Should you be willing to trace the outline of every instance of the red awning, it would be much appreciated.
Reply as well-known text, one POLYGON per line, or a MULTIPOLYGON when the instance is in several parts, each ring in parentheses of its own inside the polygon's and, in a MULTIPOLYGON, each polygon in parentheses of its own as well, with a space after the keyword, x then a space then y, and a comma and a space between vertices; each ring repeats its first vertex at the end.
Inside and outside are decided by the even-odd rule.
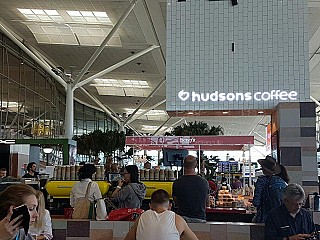
POLYGON ((194 150, 199 150, 199 146, 201 150, 242 150, 245 145, 254 144, 254 136, 131 136, 126 138, 126 145, 131 146, 144 150, 159 150, 163 148, 183 149, 194 150))

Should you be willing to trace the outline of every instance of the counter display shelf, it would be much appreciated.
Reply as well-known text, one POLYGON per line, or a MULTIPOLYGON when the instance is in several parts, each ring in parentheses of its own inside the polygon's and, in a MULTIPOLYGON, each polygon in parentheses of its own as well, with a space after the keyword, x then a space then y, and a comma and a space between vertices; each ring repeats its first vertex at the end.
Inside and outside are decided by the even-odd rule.
MULTIPOLYGON (((48 193, 53 198, 70 198, 70 193, 72 189, 73 185, 78 181, 61 181, 51 180, 46 183, 45 187, 48 193)), ((98 185, 101 192, 103 196, 107 193, 111 184, 105 181, 95 181, 98 185)))
MULTIPOLYGON (((66 181, 50 180, 52 181, 48 181, 45 187, 47 191, 53 199, 54 198, 69 198, 71 190, 73 186, 77 181, 66 181)), ((172 188, 173 182, 167 181, 141 181, 146 185, 147 189, 146 194, 146 199, 150 199, 153 192, 159 189, 163 189, 167 191, 169 194, 171 198, 172 196, 172 188)), ((105 181, 94 181, 98 183, 101 192, 103 196, 105 196, 109 190, 109 189, 111 185, 109 182, 105 181)))
POLYGON ((244 208, 206 208, 206 217, 207 221, 212 221, 231 222, 238 222, 251 223, 253 218, 254 214, 248 211, 244 208))

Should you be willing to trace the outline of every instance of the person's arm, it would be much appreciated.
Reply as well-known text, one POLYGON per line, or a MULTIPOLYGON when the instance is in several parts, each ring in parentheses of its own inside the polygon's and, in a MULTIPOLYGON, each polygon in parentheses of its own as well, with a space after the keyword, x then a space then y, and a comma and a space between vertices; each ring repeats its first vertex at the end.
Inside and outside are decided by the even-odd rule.
POLYGON ((135 222, 134 224, 129 231, 124 239, 125 240, 136 240, 136 234, 138 223, 140 216, 135 222))
POLYGON ((120 189, 116 189, 113 193, 112 196, 116 202, 121 202, 126 200, 127 198, 131 193, 131 192, 128 185, 125 186, 120 189))
POLYGON ((256 183, 255 189, 254 191, 253 204, 255 207, 259 207, 261 203, 261 197, 264 186, 263 181, 261 177, 259 177, 256 183))
POLYGON ((73 192, 73 188, 70 193, 70 206, 73 207, 74 207, 75 203, 74 193, 73 192))
POLYGON ((52 223, 50 214, 48 210, 45 210, 45 216, 44 220, 45 222, 44 226, 43 235, 44 235, 46 240, 51 240, 53 238, 52 229, 52 223))
POLYGON ((102 195, 99 187, 97 183, 95 182, 91 183, 94 184, 94 189, 93 196, 94 200, 98 200, 102 198, 102 195))
POLYGON ((19 226, 22 222, 22 214, 11 221, 10 221, 13 211, 12 212, 13 206, 11 206, 8 214, 5 218, 0 221, 0 240, 10 240, 12 239, 18 234, 19 230, 19 226))
POLYGON ((176 226, 177 230, 178 230, 180 235, 180 239, 185 240, 199 240, 192 230, 189 227, 184 219, 179 215, 175 214, 176 226))

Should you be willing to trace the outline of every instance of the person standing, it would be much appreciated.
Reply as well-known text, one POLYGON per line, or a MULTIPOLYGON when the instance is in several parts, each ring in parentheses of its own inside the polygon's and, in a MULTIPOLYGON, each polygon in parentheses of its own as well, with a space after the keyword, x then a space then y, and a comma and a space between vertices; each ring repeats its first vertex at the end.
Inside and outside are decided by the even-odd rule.
POLYGON ((27 173, 21 177, 24 178, 36 178, 38 177, 38 173, 36 172, 37 166, 38 165, 34 162, 30 162, 27 166, 27 173))
POLYGON ((209 206, 209 196, 210 190, 208 182, 204 179, 196 174, 195 169, 197 165, 196 157, 189 155, 184 158, 184 175, 180 177, 173 183, 172 194, 174 201, 177 207, 177 213, 183 217, 187 222, 206 222, 206 214, 205 212, 206 206, 209 206))
POLYGON ((274 208, 282 204, 282 193, 283 189, 287 186, 287 183, 280 177, 276 175, 281 173, 281 168, 280 164, 278 164, 274 158, 267 155, 265 159, 259 159, 258 161, 262 168, 264 176, 259 176, 255 186, 253 201, 253 205, 257 208, 257 212, 253 219, 253 222, 258 223, 264 223, 266 219, 268 213, 274 208))
POLYGON ((199 240, 196 236, 188 226, 184 219, 180 216, 169 210, 171 206, 169 202, 169 195, 164 189, 159 189, 152 193, 151 198, 150 209, 143 213, 136 221, 133 226, 130 230, 125 238, 125 240, 167 240, 178 240, 182 239, 195 240, 199 240))
POLYGON ((307 210, 302 208, 305 198, 305 194, 303 189, 300 185, 296 184, 290 184, 283 190, 283 204, 277 207, 270 211, 267 217, 265 224, 265 239, 271 240, 280 239, 296 240, 297 239, 314 239, 316 238, 311 238, 312 234, 316 230, 311 215, 307 210))
POLYGON ((96 215, 97 213, 96 219, 99 220, 105 220, 107 215, 106 207, 104 202, 102 196, 101 192, 97 183, 92 181, 92 177, 95 172, 96 174, 96 169, 95 165, 90 163, 91 164, 86 164, 82 167, 80 168, 78 173, 79 179, 80 181, 74 184, 70 193, 70 203, 71 207, 76 207, 77 203, 85 198, 87 191, 88 193, 88 199, 91 203, 96 202, 100 207, 95 210, 97 210, 96 215))
POLYGON ((235 179, 232 185, 232 189, 238 189, 242 188, 242 185, 243 187, 241 180, 240 182, 240 177, 239 176, 235 176, 235 179))

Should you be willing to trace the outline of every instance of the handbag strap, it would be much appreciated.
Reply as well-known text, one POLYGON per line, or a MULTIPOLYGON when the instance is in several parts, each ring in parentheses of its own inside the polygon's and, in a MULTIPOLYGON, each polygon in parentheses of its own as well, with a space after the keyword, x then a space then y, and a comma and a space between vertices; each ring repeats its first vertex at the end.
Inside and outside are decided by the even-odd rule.
POLYGON ((89 182, 87 186, 85 197, 86 200, 88 200, 89 191, 91 187, 92 182, 89 182))

